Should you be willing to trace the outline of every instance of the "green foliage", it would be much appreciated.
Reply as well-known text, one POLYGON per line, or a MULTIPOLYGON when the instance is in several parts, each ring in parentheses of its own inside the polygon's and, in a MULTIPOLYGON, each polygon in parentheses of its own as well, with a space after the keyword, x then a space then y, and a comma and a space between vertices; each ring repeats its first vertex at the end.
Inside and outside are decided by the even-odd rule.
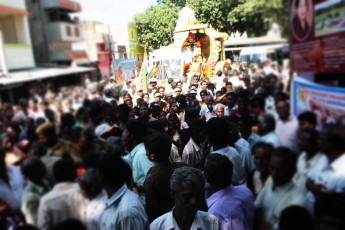
POLYGON ((287 36, 288 20, 288 0, 187 0, 186 4, 193 9, 194 9, 196 18, 202 23, 206 23, 223 32, 229 33, 238 31, 242 33, 246 31, 249 36, 259 36, 265 34, 268 28, 265 19, 272 19, 280 25, 287 36))
POLYGON ((169 2, 175 5, 176 6, 183 8, 186 4, 186 0, 157 0, 157 3, 160 4, 169 2))
POLYGON ((180 8, 175 5, 169 1, 166 1, 166 3, 162 3, 157 5, 153 5, 147 9, 142 13, 135 15, 132 24, 138 28, 138 32, 139 40, 150 50, 158 49, 161 46, 170 45, 173 41, 173 32, 176 26, 177 21, 178 17, 178 12, 180 8))

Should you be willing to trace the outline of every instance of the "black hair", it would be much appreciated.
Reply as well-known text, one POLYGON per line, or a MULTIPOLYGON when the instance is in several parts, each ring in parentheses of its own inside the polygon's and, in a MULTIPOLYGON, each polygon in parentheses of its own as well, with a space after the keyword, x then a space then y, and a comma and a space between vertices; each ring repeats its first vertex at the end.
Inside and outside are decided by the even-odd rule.
POLYGON ((167 134, 155 132, 145 137, 145 138, 144 142, 145 146, 150 152, 154 154, 155 160, 160 161, 160 162, 168 160, 170 155, 172 144, 170 137, 167 134))
POLYGON ((306 111, 298 115, 298 120, 301 121, 306 121, 312 124, 316 125, 317 123, 317 117, 315 113, 311 111, 306 111))
POLYGON ((101 156, 100 162, 98 166, 98 171, 99 173, 107 183, 114 187, 120 187, 125 184, 126 180, 125 176, 123 175, 127 172, 127 168, 126 163, 121 157, 114 154, 106 154, 101 156))
POLYGON ((187 106, 186 110, 185 111, 185 120, 187 124, 189 124, 194 120, 199 118, 199 114, 200 110, 193 106, 187 106))
POLYGON ((216 145, 221 146, 227 145, 228 141, 229 131, 229 129, 225 120, 217 117, 218 118, 212 118, 208 121, 206 126, 206 130, 209 140, 216 144, 216 145))
POLYGON ((292 176, 296 171, 297 157, 297 154, 288 148, 286 147, 278 147, 272 152, 272 156, 282 158, 286 160, 287 166, 288 169, 292 176))
POLYGON ((252 153, 254 155, 256 150, 261 148, 262 149, 268 149, 270 152, 271 153, 273 152, 275 148, 274 147, 273 145, 268 143, 259 141, 260 142, 258 142, 253 146, 252 153))
POLYGON ((206 130, 206 121, 202 120, 193 120, 189 125, 189 131, 191 136, 192 136, 199 133, 204 130, 206 130))
POLYGON ((212 185, 217 187, 218 188, 222 189, 227 187, 228 186, 232 183, 233 165, 229 158, 220 154, 214 153, 216 154, 211 154, 206 158, 204 171, 205 173, 206 180, 212 185))
POLYGON ((252 107, 259 107, 259 108, 264 110, 265 108, 265 96, 261 94, 256 94, 251 101, 251 103, 250 103, 252 107))
POLYGON ((207 91, 206 90, 202 90, 202 92, 201 90, 199 94, 201 97, 201 93, 204 93, 207 97, 207 91))
POLYGON ((345 151, 345 147, 344 142, 345 144, 345 139, 344 135, 342 135, 340 131, 340 127, 336 124, 326 124, 323 129, 323 131, 326 131, 326 138, 331 144, 333 149, 344 152, 345 151))
POLYGON ((86 230, 86 228, 81 221, 80 221, 76 219, 68 219, 66 220, 61 222, 55 226, 54 225, 53 230, 82 230, 86 230))
POLYGON ((281 212, 279 223, 279 229, 286 230, 312 230, 314 229, 313 220, 311 216, 307 210, 300 206, 294 205, 286 208, 281 212))
POLYGON ((138 142, 142 142, 147 132, 147 123, 142 120, 134 119, 133 120, 129 120, 126 126, 126 128, 134 137, 138 142))
POLYGON ((76 169, 74 163, 74 162, 71 158, 67 157, 64 157, 56 162, 53 167, 53 174, 57 181, 58 182, 70 182, 74 180, 76 176, 76 169))

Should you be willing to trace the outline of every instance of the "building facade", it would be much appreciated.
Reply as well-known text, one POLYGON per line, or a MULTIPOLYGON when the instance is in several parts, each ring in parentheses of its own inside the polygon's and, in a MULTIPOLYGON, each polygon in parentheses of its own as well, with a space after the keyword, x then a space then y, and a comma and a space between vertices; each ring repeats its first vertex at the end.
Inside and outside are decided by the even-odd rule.
POLYGON ((77 13, 82 11, 81 5, 76 2, 68 0, 26 0, 27 6, 30 13, 29 19, 31 36, 33 43, 35 54, 35 59, 38 64, 47 63, 53 63, 70 65, 72 61, 81 60, 88 60, 87 53, 83 50, 73 50, 72 47, 74 42, 82 42, 84 39, 84 33, 83 28, 78 18, 70 16, 73 13, 77 13))
POLYGON ((0 71, 4 74, 8 74, 9 71, 35 67, 35 63, 33 54, 28 22, 28 16, 31 14, 26 10, 25 0, 0 0, 0 60, 1 64, 0 67, 0 71))

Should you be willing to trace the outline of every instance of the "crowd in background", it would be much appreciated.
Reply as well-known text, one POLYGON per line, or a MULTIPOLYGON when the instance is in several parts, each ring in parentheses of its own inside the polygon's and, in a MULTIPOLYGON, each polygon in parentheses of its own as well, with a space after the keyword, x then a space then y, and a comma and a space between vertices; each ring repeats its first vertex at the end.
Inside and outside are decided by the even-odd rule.
POLYGON ((130 81, 123 85, 117 85, 114 77, 97 82, 85 81, 83 85, 61 88, 57 90, 41 89, 26 99, 20 99, 16 105, 4 102, 0 103, 0 230, 5 229, 105 229, 278 229, 345 229, 345 116, 328 123, 312 111, 306 111, 296 116, 290 112, 289 89, 289 70, 268 62, 257 65, 245 65, 235 63, 223 72, 219 71, 211 78, 201 79, 200 75, 194 75, 189 79, 185 74, 179 79, 169 78, 164 86, 154 78, 150 78, 148 92, 143 92, 141 85, 130 81))

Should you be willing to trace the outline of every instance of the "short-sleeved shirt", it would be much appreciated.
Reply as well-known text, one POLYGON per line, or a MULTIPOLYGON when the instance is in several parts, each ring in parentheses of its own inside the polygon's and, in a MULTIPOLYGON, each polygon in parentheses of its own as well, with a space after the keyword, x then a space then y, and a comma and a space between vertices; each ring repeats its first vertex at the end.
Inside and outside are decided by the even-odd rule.
POLYGON ((191 137, 189 141, 184 148, 182 155, 182 161, 191 167, 199 168, 201 159, 201 154, 200 147, 194 142, 192 138, 191 137))
POLYGON ((265 222, 269 225, 271 229, 278 229, 279 220, 281 212, 286 208, 292 205, 298 205, 296 206, 306 207, 306 197, 304 193, 291 181, 283 185, 278 187, 274 187, 274 182, 265 185, 263 189, 256 199, 254 204, 256 208, 262 208, 264 213, 264 218, 265 222))
MULTIPOLYGON (((217 218, 213 215, 206 212, 201 211, 197 211, 190 229, 193 230, 218 230, 219 228, 219 223, 217 218)), ((180 230, 180 228, 177 223, 174 217, 173 212, 174 211, 171 211, 159 217, 152 222, 150 226, 150 230, 180 230)))

